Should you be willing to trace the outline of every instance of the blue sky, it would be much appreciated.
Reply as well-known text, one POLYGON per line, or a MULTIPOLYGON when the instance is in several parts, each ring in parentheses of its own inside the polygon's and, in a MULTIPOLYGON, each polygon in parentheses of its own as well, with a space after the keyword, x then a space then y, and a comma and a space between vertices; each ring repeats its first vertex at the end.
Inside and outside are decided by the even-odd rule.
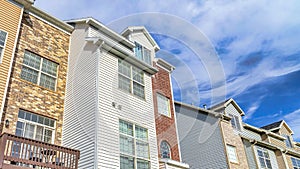
POLYGON ((239 0, 194 1, 178 0, 153 1, 145 0, 122 1, 112 0, 90 1, 82 0, 73 1, 61 0, 53 0, 49 1, 37 0, 34 5, 63 20, 92 16, 118 32, 122 31, 127 26, 144 25, 153 36, 161 48, 157 56, 163 58, 177 67, 172 76, 175 98, 184 102, 199 105, 205 104, 210 105, 230 97, 234 98, 246 114, 243 121, 259 127, 283 119, 287 122, 295 133, 294 138, 300 142, 300 17, 299 13, 300 1, 294 0, 287 1, 279 0, 270 1, 264 0, 253 0, 249 1, 239 0))

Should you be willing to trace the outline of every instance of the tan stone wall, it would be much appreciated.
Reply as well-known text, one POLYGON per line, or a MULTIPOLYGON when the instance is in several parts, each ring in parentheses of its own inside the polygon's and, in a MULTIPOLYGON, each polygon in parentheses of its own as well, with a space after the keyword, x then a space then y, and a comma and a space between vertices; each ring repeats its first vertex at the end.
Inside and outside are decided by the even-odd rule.
POLYGON ((31 112, 51 118, 56 120, 55 144, 61 145, 63 117, 65 92, 69 43, 69 35, 30 15, 24 14, 22 21, 22 25, 16 53, 14 60, 13 71, 11 76, 9 89, 5 104, 5 116, 2 120, 8 119, 10 122, 9 128, 4 127, 3 132, 15 133, 16 127, 16 122, 18 119, 18 112, 20 108, 31 112), (20 78, 24 54, 25 50, 35 53, 43 57, 59 64, 56 91, 54 91, 44 88, 20 78), (25 18, 30 19, 31 23, 28 23, 25 18))
POLYGON ((4 96, 6 89, 6 85, 8 81, 9 69, 11 64, 11 60, 15 43, 16 35, 17 35, 20 18, 21 13, 22 9, 16 5, 6 0, 0 0, 0 30, 4 31, 8 33, 4 50, 4 54, 2 56, 2 63, 0 63, 0 114, 2 111, 2 103, 5 99, 4 96))
MULTIPOLYGON (((220 122, 220 126, 221 128, 225 146, 228 144, 236 147, 237 156, 238 156, 239 163, 235 163, 229 162, 230 169, 249 169, 247 159, 242 140, 240 136, 235 134, 234 133, 233 129, 230 123, 226 121, 222 120, 220 122)), ((227 156, 226 147, 225 149, 226 154, 227 156)))

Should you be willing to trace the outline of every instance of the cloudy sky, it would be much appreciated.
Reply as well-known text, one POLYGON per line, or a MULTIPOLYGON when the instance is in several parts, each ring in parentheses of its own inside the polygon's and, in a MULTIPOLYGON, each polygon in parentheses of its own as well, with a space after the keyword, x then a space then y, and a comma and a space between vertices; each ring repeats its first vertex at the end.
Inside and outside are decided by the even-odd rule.
POLYGON ((139 25, 145 26, 152 35, 162 49, 157 54, 177 67, 172 76, 175 98, 190 104, 201 105, 205 104, 209 106, 227 98, 234 98, 246 114, 243 121, 259 127, 283 119, 287 122, 295 133, 294 137, 300 142, 300 16, 299 12, 300 1, 294 0, 285 1, 281 0, 268 1, 264 0, 253 0, 249 1, 239 0, 211 0, 207 1, 167 0, 162 1, 136 0, 130 1, 108 0, 78 0, 74 1, 60 0, 53 0, 49 1, 37 0, 35 6, 63 20, 79 18, 92 16, 114 30, 120 32, 128 26, 139 25))

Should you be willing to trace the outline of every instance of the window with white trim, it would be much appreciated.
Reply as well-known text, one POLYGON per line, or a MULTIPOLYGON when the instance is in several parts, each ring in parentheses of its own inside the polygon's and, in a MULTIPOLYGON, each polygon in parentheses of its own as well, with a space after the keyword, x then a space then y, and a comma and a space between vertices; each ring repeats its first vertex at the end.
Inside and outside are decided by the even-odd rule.
POLYGON ((151 51, 143 46, 136 42, 135 41, 135 46, 134 51, 136 58, 150 65, 151 65, 151 51))
POLYGON ((285 143, 288 148, 293 148, 292 143, 290 136, 286 135, 282 135, 287 139, 285 139, 285 143))
POLYGON ((132 123, 123 120, 119 120, 119 133, 120 155, 120 169, 150 169, 150 159, 149 150, 148 131, 147 129, 132 123))
POLYGON ((144 76, 144 72, 141 70, 131 65, 125 61, 121 60, 119 60, 118 63, 118 86, 119 88, 135 95, 142 98, 145 98, 145 93, 144 76))
POLYGON ((231 117, 231 121, 230 121, 233 128, 239 130, 241 130, 240 120, 239 116, 230 114, 228 115, 231 117))
POLYGON ((169 144, 167 143, 169 142, 163 141, 162 141, 160 145, 160 157, 162 158, 171 159, 171 149, 169 144))
POLYGON ((48 143, 53 143, 54 141, 55 127, 55 120, 39 115, 28 112, 23 110, 19 110, 18 118, 15 135, 32 139, 45 142, 48 143))
POLYGON ((260 166, 261 169, 272 169, 272 167, 270 157, 268 152, 267 149, 261 147, 257 147, 257 153, 260 166))
POLYGON ((2 62, 2 58, 4 51, 6 40, 7 37, 7 33, 1 30, 0 31, 0 64, 2 62))
POLYGON ((25 51, 22 68, 21 74, 21 78, 28 81, 39 85, 46 88, 53 90, 55 90, 56 86, 57 76, 58 64, 51 61, 47 59, 41 57, 35 54, 28 51, 25 51))
POLYGON ((229 161, 234 163, 238 163, 238 159, 236 151, 236 147, 231 145, 226 145, 227 152, 228 158, 229 161))
POLYGON ((293 166, 293 169, 300 169, 300 159, 292 157, 291 158, 293 166))
POLYGON ((157 103, 158 113, 159 113, 166 116, 170 117, 171 116, 170 105, 170 100, 166 97, 158 93, 157 94, 157 103))

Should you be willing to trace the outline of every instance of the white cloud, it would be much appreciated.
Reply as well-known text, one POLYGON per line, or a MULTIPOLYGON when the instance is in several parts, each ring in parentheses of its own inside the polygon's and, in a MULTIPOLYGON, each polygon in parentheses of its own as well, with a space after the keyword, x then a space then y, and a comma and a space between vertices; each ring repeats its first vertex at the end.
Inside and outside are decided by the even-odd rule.
POLYGON ((294 111, 286 114, 284 117, 284 119, 292 129, 294 132, 294 139, 299 140, 300 140, 300 117, 299 119, 300 115, 300 109, 298 109, 294 111))

